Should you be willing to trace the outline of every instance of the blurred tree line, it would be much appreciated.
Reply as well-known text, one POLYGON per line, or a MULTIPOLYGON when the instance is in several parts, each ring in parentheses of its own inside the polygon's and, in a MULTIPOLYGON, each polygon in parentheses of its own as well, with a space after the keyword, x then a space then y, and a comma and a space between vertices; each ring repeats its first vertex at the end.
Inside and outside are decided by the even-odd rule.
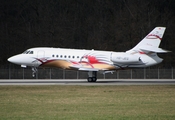
MULTIPOLYGON (((164 26, 167 28, 162 42, 161 43, 161 48, 167 49, 171 51, 175 51, 175 32, 175 0, 19 0, 15 1, 9 0, 5 0, 1 1, 0 8, 0 42, 1 45, 0 50, 0 66, 2 66, 7 63, 8 65, 7 58, 13 55, 20 53, 29 48, 42 46, 55 47, 75 48, 84 49, 93 49, 115 51, 125 51, 130 49, 133 47, 155 27, 158 26, 164 26)), ((166 54, 160 55, 165 61, 159 66, 164 67, 175 67, 175 55, 173 52, 166 54)))

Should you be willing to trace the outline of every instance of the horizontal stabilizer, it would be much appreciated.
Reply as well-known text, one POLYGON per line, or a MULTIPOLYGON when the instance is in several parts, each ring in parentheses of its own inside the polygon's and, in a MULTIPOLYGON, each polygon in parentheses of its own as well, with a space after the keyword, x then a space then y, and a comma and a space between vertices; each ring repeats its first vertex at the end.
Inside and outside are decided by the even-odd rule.
POLYGON ((144 51, 148 51, 158 53, 165 53, 170 52, 172 51, 165 50, 161 48, 150 46, 145 46, 147 45, 143 46, 140 46, 139 49, 144 51))

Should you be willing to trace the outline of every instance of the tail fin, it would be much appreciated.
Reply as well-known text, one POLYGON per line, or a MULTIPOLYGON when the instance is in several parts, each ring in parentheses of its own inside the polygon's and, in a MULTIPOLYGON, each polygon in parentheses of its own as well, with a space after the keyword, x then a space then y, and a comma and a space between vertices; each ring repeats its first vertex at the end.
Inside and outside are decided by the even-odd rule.
POLYGON ((169 52, 169 51, 161 49, 162 48, 159 48, 160 43, 162 39, 166 28, 164 27, 157 27, 155 28, 143 39, 132 49, 128 51, 128 52, 132 50, 133 51, 138 51, 151 52, 149 51, 157 53, 162 53, 169 52))

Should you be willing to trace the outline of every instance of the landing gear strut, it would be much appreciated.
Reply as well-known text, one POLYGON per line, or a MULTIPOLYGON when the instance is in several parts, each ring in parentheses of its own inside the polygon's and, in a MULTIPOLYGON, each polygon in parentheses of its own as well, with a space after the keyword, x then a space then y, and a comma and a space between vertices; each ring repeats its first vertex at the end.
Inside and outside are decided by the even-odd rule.
POLYGON ((95 71, 90 71, 89 70, 88 75, 87 81, 90 82, 96 82, 97 78, 97 72, 95 71))
POLYGON ((32 69, 33 73, 32 71, 32 77, 36 77, 35 76, 37 72, 37 68, 36 67, 32 67, 32 69))

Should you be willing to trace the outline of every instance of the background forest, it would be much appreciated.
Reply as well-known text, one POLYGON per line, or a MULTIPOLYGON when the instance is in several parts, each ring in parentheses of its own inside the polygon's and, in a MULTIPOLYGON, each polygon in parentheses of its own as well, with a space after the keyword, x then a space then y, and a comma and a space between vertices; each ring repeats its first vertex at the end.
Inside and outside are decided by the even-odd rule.
POLYGON ((172 53, 158 55, 164 59, 163 63, 159 65, 159 67, 170 68, 175 66, 175 18, 175 0, 14 0, 3 0, 0 4, 0 67, 4 67, 8 65, 7 58, 11 56, 22 52, 29 48, 45 46, 52 47, 77 48, 82 49, 93 49, 115 51, 125 51, 132 48, 156 26, 163 26, 167 28, 160 46, 162 48, 172 51, 172 53))

